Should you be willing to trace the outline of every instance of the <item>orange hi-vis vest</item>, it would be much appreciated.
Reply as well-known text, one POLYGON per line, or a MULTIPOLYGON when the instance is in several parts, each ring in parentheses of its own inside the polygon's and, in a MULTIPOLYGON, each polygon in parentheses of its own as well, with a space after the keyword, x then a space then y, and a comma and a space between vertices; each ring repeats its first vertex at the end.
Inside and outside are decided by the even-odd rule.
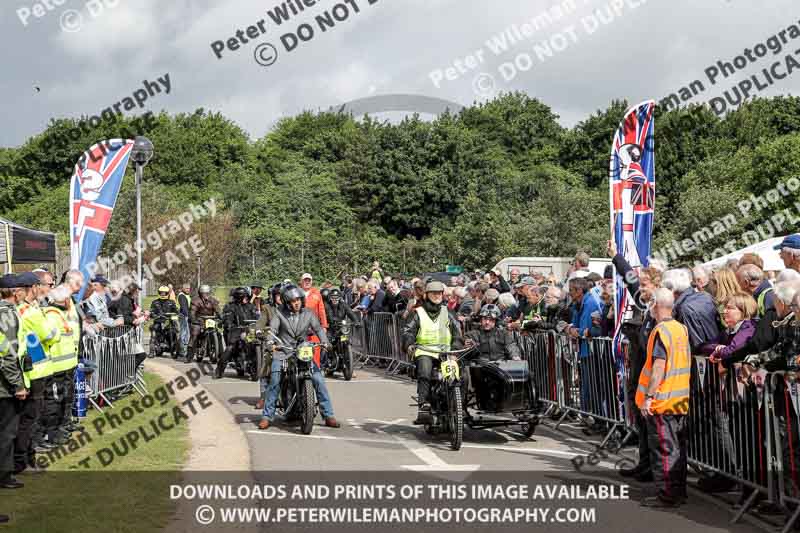
POLYGON ((640 375, 638 387, 635 398, 636 405, 640 408, 644 406, 653 366, 653 354, 656 338, 660 338, 667 352, 664 378, 657 390, 651 406, 652 411, 657 414, 688 414, 690 385, 691 361, 688 332, 685 326, 674 319, 670 319, 656 325, 650 334, 647 346, 647 359, 644 367, 640 375))

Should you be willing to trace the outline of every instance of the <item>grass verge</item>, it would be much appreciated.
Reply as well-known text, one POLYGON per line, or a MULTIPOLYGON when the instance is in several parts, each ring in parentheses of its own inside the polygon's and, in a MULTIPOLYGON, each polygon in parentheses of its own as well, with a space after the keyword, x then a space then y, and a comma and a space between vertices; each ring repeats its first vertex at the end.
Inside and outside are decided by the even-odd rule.
MULTIPOLYGON (((83 423, 83 433, 74 433, 70 443, 46 455, 38 455, 37 462, 49 465, 45 474, 21 474, 17 478, 25 484, 23 489, 1 491, 0 513, 11 515, 10 523, 0 527, 0 531, 48 532, 105 532, 126 533, 159 531, 167 524, 175 509, 176 502, 169 500, 169 484, 180 482, 180 472, 189 453, 188 419, 173 416, 178 405, 173 396, 163 396, 164 404, 157 399, 150 408, 143 408, 139 393, 133 393, 114 402, 114 407, 104 408, 105 415, 93 409, 83 423), (111 414, 119 416, 119 423, 113 428, 111 414), (129 414, 132 409, 135 415, 124 419, 122 413, 129 414), (131 436, 139 433, 135 443, 131 436), (152 437, 145 443, 145 436, 152 437)), ((145 378, 148 391, 154 392, 165 384, 156 374, 146 373, 145 378)))

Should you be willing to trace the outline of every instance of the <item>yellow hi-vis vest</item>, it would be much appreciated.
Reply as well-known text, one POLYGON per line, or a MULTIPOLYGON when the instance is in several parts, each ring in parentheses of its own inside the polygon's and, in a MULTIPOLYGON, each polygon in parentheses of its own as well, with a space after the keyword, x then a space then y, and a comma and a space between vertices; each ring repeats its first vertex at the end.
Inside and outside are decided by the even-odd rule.
POLYGON ((635 398, 636 405, 640 408, 644 406, 653 366, 653 353, 656 337, 660 338, 667 352, 664 378, 657 390, 651 406, 653 412, 657 414, 688 414, 690 385, 691 361, 688 332, 685 326, 673 319, 669 319, 656 325, 649 337, 647 347, 647 359, 640 375, 638 387, 635 398))
POLYGON ((423 349, 424 345, 440 351, 445 351, 450 350, 451 342, 451 335, 449 327, 449 314, 446 307, 442 307, 436 321, 432 321, 426 311, 421 306, 416 309, 420 324, 416 340, 417 348, 415 352, 415 357, 428 356, 438 358, 438 353, 433 352, 423 349))
POLYGON ((44 311, 50 326, 57 329, 60 333, 59 340, 52 345, 49 350, 51 369, 52 373, 56 374, 69 371, 77 367, 78 361, 77 346, 74 339, 78 336, 77 324, 70 324, 66 312, 56 307, 46 307, 44 311))
POLYGON ((59 339, 58 329, 50 326, 49 325, 46 317, 38 305, 31 304, 24 302, 17 307, 21 318, 20 327, 23 339, 27 339, 28 333, 33 333, 41 345, 45 355, 44 359, 33 363, 33 368, 29 371, 24 373, 27 380, 31 381, 48 377, 52 374, 51 362, 49 352, 50 346, 59 339))

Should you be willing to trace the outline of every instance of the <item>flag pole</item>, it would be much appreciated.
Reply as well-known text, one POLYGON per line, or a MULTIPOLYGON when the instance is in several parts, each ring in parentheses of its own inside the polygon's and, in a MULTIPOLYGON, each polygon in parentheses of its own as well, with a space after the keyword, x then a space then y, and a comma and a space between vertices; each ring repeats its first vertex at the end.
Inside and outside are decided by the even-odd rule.
MULTIPOLYGON (((141 136, 136 136, 131 156, 136 166, 135 180, 136 182, 136 198, 137 224, 136 235, 137 265, 137 284, 143 287, 144 283, 142 277, 142 254, 143 244, 141 238, 141 184, 143 177, 143 169, 153 155, 154 151, 153 144, 148 138, 141 136)), ((138 303, 140 310, 142 307, 143 295, 142 290, 138 290, 138 303)))
MULTIPOLYGON (((141 221, 141 185, 143 170, 143 166, 137 163, 135 168, 136 188, 136 239, 137 261, 137 284, 143 284, 142 271, 141 221)), ((140 309, 142 308, 142 290, 139 290, 137 294, 138 301, 137 303, 140 309)))

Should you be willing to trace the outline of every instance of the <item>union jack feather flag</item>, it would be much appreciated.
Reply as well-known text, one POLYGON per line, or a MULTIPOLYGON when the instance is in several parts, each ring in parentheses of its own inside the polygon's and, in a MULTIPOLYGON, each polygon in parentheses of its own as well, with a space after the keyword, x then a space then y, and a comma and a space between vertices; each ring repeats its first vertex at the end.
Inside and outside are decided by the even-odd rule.
MULTIPOLYGON (((655 198, 654 115, 655 101, 649 100, 628 109, 614 136, 610 160, 610 216, 612 239, 616 244, 618 252, 627 260, 637 274, 641 268, 648 265, 651 247, 655 198)), ((623 278, 617 275, 615 279, 615 327, 613 344, 619 377, 624 376, 624 355, 621 340, 621 324, 629 316, 630 296, 623 278)))
MULTIPOLYGON (((70 237, 71 267, 82 270, 87 283, 93 274, 87 267, 96 260, 112 215, 134 142, 130 140, 113 139, 97 143, 82 155, 75 167, 71 181, 70 194, 70 237)), ((85 291, 82 287, 79 299, 85 291)))

